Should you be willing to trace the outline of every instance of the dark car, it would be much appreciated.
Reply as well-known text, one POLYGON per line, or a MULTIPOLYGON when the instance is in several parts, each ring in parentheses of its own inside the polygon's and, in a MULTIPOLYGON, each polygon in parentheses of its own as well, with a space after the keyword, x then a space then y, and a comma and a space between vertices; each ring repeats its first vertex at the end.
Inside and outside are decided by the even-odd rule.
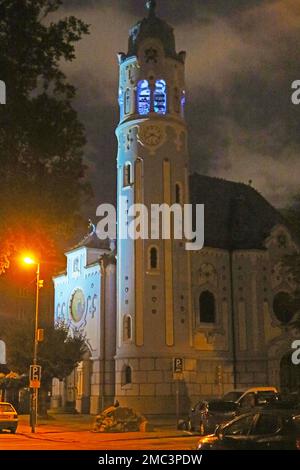
POLYGON ((287 410, 277 409, 275 410, 264 410, 243 415, 224 425, 219 426, 213 435, 206 436, 199 440, 197 450, 300 450, 300 414, 299 410, 287 410))
POLYGON ((249 412, 254 411, 254 408, 259 409, 265 406, 270 402, 278 399, 278 390, 274 387, 253 387, 246 389, 234 390, 229 392, 222 397, 222 401, 233 401, 239 405, 239 414, 243 414, 249 412))
POLYGON ((188 430, 192 431, 196 431, 203 435, 211 433, 215 431, 217 425, 231 420, 237 415, 239 407, 236 403, 232 402, 228 402, 221 400, 212 400, 210 401, 202 401, 196 404, 196 406, 191 409, 188 417, 187 426, 188 430))

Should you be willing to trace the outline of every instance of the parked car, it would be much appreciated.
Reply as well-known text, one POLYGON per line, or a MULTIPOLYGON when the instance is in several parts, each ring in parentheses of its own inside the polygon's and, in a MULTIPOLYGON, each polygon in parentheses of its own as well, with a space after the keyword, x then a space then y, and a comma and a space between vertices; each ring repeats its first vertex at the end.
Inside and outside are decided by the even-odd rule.
POLYGON ((256 412, 245 414, 236 418, 227 424, 218 426, 214 434, 206 436, 200 439, 198 443, 197 450, 204 450, 300 450, 300 412, 293 410, 278 410, 263 410, 256 412))
POLYGON ((254 408, 259 408, 264 406, 271 401, 277 400, 279 396, 278 391, 275 387, 253 387, 246 389, 240 389, 231 391, 225 394, 222 398, 223 401, 230 401, 235 403, 239 406, 240 414, 245 412, 250 411, 254 408))
POLYGON ((235 402, 228 402, 221 400, 212 400, 210 401, 203 401, 196 404, 190 411, 188 418, 187 425, 187 429, 191 431, 198 431, 202 435, 208 434, 213 432, 218 424, 223 423, 229 421, 234 418, 237 414, 239 407, 235 402))
POLYGON ((17 429, 18 423, 18 415, 15 409, 12 404, 4 402, 0 402, 0 431, 4 430, 8 430, 12 432, 10 433, 15 433, 17 429))

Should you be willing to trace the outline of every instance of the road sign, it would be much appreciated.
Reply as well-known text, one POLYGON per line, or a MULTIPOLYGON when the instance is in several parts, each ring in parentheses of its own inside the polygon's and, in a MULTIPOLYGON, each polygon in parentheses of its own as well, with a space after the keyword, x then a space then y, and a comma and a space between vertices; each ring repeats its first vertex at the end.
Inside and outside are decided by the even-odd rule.
POLYGON ((30 388, 40 388, 41 374, 41 366, 37 365, 31 365, 30 368, 30 376, 29 374, 30 382, 30 388))
POLYGON ((183 373, 183 368, 184 362, 183 358, 174 358, 173 361, 173 373, 176 374, 178 373, 181 374, 183 373))

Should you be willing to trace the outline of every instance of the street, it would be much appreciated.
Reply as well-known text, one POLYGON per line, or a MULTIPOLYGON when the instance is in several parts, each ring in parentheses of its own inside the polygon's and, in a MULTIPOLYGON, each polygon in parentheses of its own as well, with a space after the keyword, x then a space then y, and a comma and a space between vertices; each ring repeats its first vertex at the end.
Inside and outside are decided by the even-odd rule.
POLYGON ((82 422, 78 421, 72 417, 47 423, 43 422, 38 427, 35 434, 31 434, 29 426, 24 417, 21 417, 20 423, 16 434, 14 435, 7 432, 0 433, 0 449, 3 450, 190 450, 195 449, 198 438, 186 432, 177 431, 173 429, 159 429, 154 432, 148 433, 101 434, 92 432, 90 422, 82 422))

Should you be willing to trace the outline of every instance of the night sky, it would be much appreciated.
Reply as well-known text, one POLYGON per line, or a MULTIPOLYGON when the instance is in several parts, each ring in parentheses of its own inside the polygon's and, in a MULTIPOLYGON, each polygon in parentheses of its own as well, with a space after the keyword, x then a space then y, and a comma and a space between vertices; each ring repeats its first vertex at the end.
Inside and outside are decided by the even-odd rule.
MULTIPOLYGON (((186 78, 187 88, 187 120, 190 132, 189 142, 191 159, 191 170, 210 175, 247 183, 252 180, 253 186, 278 207, 285 207, 299 191, 300 169, 300 107, 291 103, 291 83, 300 78, 300 1, 294 0, 158 0, 157 14, 175 27, 177 50, 187 50, 186 78)), ((79 17, 91 25, 91 34, 83 39, 76 49, 77 57, 75 62, 63 66, 68 78, 79 89, 75 105, 86 128, 88 140, 85 153, 95 193, 95 200, 90 207, 90 216, 95 214, 94 207, 102 202, 115 201, 115 170, 117 150, 114 131, 118 121, 117 95, 118 91, 118 67, 116 55, 119 51, 127 52, 128 29, 145 15, 145 0, 64 0, 64 9, 59 15, 71 14, 79 17)))

